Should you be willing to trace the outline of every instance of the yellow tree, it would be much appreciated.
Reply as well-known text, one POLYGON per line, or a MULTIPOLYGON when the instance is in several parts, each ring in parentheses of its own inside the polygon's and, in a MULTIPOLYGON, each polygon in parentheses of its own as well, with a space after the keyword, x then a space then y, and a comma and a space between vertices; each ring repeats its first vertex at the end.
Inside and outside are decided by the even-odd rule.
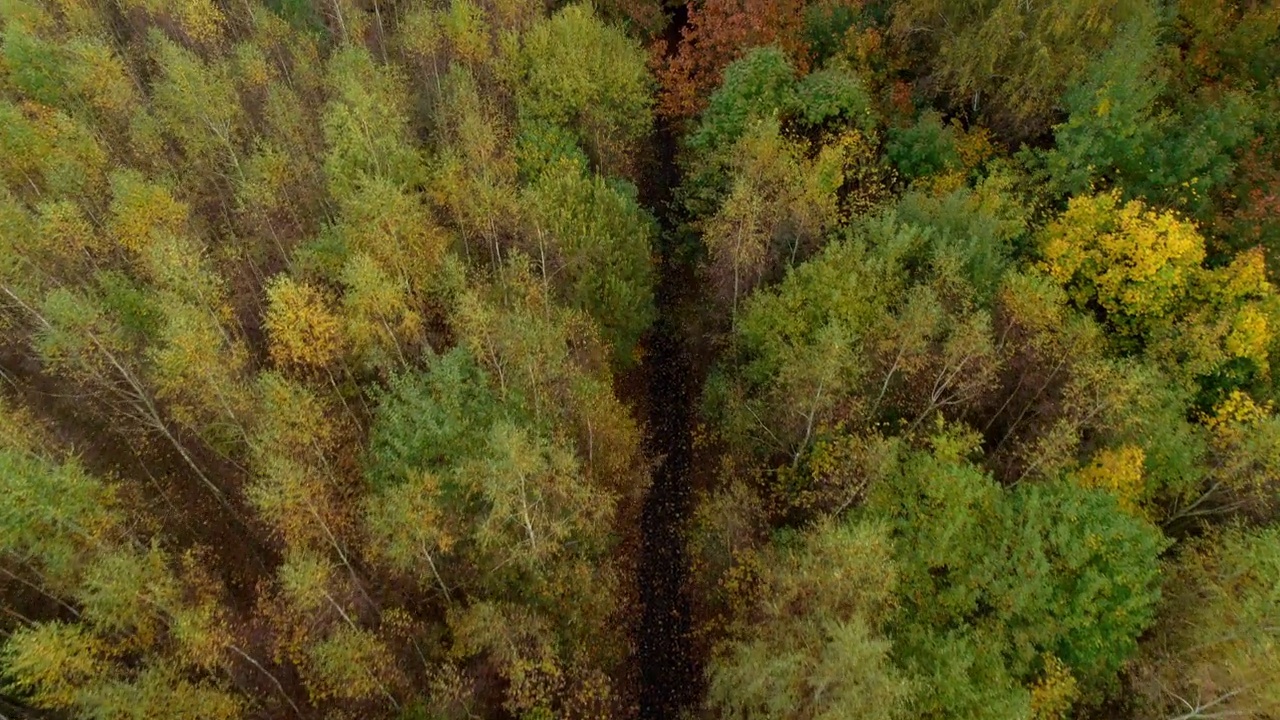
POLYGON ((267 285, 267 308, 264 323, 268 335, 270 356, 279 367, 304 371, 325 370, 338 359, 342 349, 341 323, 320 291, 305 282, 298 281, 287 275, 279 275, 267 285))
POLYGON ((0 652, 6 676, 36 707, 114 717, 141 711, 148 717, 199 717, 218 720, 240 717, 241 701, 220 678, 234 644, 227 628, 219 585, 200 569, 194 556, 175 557, 154 541, 148 546, 139 541, 117 488, 86 472, 75 457, 56 457, 55 444, 20 411, 1 409, 0 458, 5 493, 11 501, 0 515, 0 572, 42 593, 48 600, 24 626, 11 633, 0 652))
POLYGON ((1248 360, 1263 374, 1269 373, 1268 355, 1280 316, 1280 302, 1266 275, 1261 253, 1244 252, 1220 269, 1205 268, 1205 242, 1195 226, 1171 213, 1154 211, 1138 200, 1122 203, 1117 193, 1072 198, 1066 211, 1046 227, 1041 236, 1042 269, 1063 287, 1078 308, 1096 313, 1114 329, 1120 351, 1144 351, 1175 377, 1186 384, 1221 370, 1230 360, 1248 360))

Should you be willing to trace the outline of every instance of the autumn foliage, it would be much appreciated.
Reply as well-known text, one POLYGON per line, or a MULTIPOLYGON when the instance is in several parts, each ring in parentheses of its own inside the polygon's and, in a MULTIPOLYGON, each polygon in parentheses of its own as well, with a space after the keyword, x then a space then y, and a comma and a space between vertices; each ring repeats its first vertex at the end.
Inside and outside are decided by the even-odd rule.
POLYGON ((681 11, 653 0, 0 0, 0 717, 112 720, 572 720, 669 718, 943 720, 1277 720, 1280 704, 1280 4, 1251 0, 895 0, 695 0, 681 11))
POLYGON ((658 113, 666 117, 676 119, 693 117, 704 107, 712 90, 719 86, 724 68, 754 47, 774 45, 783 49, 801 71, 808 67, 808 50, 804 34, 804 11, 807 4, 801 0, 707 0, 687 5, 688 20, 675 47, 669 47, 661 40, 653 49, 656 74, 662 87, 658 102, 658 113))

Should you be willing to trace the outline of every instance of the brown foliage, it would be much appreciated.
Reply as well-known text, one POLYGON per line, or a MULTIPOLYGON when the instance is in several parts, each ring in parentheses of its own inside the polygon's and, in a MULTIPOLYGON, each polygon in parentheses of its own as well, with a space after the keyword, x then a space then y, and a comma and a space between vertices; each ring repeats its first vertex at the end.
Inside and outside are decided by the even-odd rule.
POLYGON ((788 54, 800 73, 807 72, 809 51, 804 36, 804 1, 800 0, 706 0, 688 5, 688 24, 682 29, 680 42, 674 50, 661 41, 655 48, 653 63, 661 86, 658 108, 660 116, 674 119, 691 117, 701 111, 709 95, 720 84, 724 68, 754 47, 776 45, 788 54))

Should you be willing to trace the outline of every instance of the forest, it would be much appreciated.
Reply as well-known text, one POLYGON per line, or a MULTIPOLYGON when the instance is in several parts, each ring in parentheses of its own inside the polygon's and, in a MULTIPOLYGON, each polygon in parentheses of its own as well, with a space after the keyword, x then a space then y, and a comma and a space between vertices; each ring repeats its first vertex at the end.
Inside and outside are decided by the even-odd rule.
POLYGON ((0 0, 0 717, 4 720, 520 720, 583 719, 1280 720, 1280 4, 1271 0, 158 0, 0 0))

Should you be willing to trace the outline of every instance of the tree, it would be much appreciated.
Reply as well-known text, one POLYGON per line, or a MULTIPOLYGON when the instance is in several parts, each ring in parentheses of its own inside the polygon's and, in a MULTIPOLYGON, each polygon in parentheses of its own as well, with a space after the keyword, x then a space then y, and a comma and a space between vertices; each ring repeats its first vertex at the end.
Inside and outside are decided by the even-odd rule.
POLYGON ((1055 148, 1045 156, 1050 182, 1064 193, 1079 194, 1109 182, 1128 196, 1178 208, 1204 222, 1212 219, 1214 191, 1229 179, 1233 171, 1235 151, 1247 140, 1256 110, 1252 101, 1240 90, 1220 88, 1180 97, 1173 95, 1163 49, 1159 44, 1155 18, 1146 18, 1124 27, 1114 43, 1063 96, 1069 118, 1054 128, 1055 148))
POLYGON ((884 624, 891 612, 895 575, 887 527, 871 523, 842 523, 830 521, 811 529, 792 547, 772 547, 760 562, 763 572, 758 603, 739 621, 740 627, 711 663, 707 705, 725 717, 744 718, 788 716, 802 718, 870 717, 893 718, 905 712, 914 687, 891 662, 891 642, 882 635, 884 624))
POLYGON ((278 570, 270 613, 279 634, 275 639, 277 651, 289 657, 298 669, 313 703, 384 700, 397 712, 402 708, 395 692, 401 682, 390 648, 378 634, 357 622, 356 589, 342 579, 336 568, 323 557, 304 550, 293 550, 278 570))
POLYGON ((850 242, 830 245, 820 256, 795 269, 777 289, 754 294, 736 329, 740 365, 724 378, 724 390, 734 392, 720 399, 713 395, 727 436, 741 447, 766 456, 778 453, 800 456, 816 430, 835 425, 856 412, 858 406, 849 404, 870 368, 859 348, 867 333, 884 315, 883 299, 898 280, 892 264, 881 265, 862 245, 850 242))
POLYGON ((1132 684, 1148 703, 1143 709, 1148 717, 1209 718, 1226 714, 1259 719, 1275 712, 1280 702, 1273 679, 1280 670, 1276 639, 1280 631, 1273 622, 1280 602, 1276 589, 1280 584, 1280 535, 1274 527, 1249 529, 1231 525, 1213 538, 1188 545, 1172 563, 1166 586, 1165 610, 1151 640, 1144 644, 1145 654, 1132 684))
POLYGON ((117 417, 126 418, 148 433, 163 437, 219 502, 230 509, 222 486, 209 477, 177 436, 157 404, 154 390, 138 369, 134 352, 136 338, 126 324, 116 321, 106 312, 109 308, 95 298, 60 288, 49 292, 38 306, 25 303, 10 291, 10 298, 18 301, 36 327, 33 348, 51 372, 62 373, 91 388, 117 417))
POLYGON ((1111 495, 1061 482, 1022 485, 1008 492, 960 458, 974 447, 976 435, 954 430, 934 437, 934 453, 907 455, 898 471, 873 488, 868 510, 894 524, 895 563, 900 568, 902 605, 890 628, 901 643, 894 652, 908 668, 946 689, 929 702, 929 713, 973 717, 994 716, 1003 701, 1015 706, 1031 701, 1027 689, 1046 668, 1046 656, 1062 661, 1085 693, 1103 689, 1136 647, 1136 639, 1153 620, 1159 593, 1158 556, 1166 544, 1157 529, 1119 509, 1111 495), (993 706, 982 706, 985 696, 999 699, 993 706))
POLYGON ((0 98, 0 151, 5 159, 0 164, 0 178, 14 194, 34 204, 47 196, 51 199, 66 198, 85 202, 88 207, 100 208, 108 155, 89 127, 61 111, 32 102, 17 104, 0 98))
POLYGON ((1047 226, 1041 237, 1045 271, 1065 288, 1078 308, 1096 310, 1114 331, 1119 349, 1130 352, 1145 350, 1168 371, 1187 380, 1210 375, 1238 358, 1260 369, 1269 366, 1270 327, 1273 323, 1274 291, 1266 280, 1261 256, 1255 253, 1240 254, 1228 267, 1212 270, 1203 267, 1204 241, 1195 226, 1169 213, 1155 213, 1138 200, 1122 204, 1115 193, 1072 199, 1066 212, 1047 226))
POLYGON ((1258 405, 1247 393, 1235 390, 1213 408, 1212 414, 1203 417, 1207 449, 1203 461, 1203 472, 1196 477, 1197 483, 1181 487, 1182 493, 1174 497, 1167 510, 1169 523, 1190 521, 1211 516, 1251 515, 1255 517, 1270 517, 1274 510, 1275 473, 1280 464, 1280 458, 1273 446, 1280 429, 1280 422, 1269 404, 1258 405))
POLYGON ((344 437, 338 424, 326 418, 330 411, 325 402, 305 387, 274 373, 263 373, 258 380, 258 417, 250 442, 253 478, 245 493, 261 518, 266 521, 290 549, 312 551, 332 550, 355 580, 357 574, 344 535, 351 521, 346 503, 357 489, 339 472, 349 449, 344 447, 344 437))
POLYGON ((849 146, 837 141, 823 147, 816 158, 808 160, 805 145, 785 139, 776 120, 764 120, 750 125, 734 145, 728 167, 731 186, 718 210, 702 223, 711 276, 736 319, 738 302, 762 281, 812 254, 825 234, 841 219, 839 192, 845 181, 847 150, 855 151, 860 136, 849 137, 849 146))
MULTIPOLYGON (((143 712, 149 717, 199 717, 219 720, 240 716, 241 700, 208 674, 222 667, 229 644, 217 585, 194 567, 191 556, 178 560, 154 543, 148 548, 137 541, 117 488, 87 473, 76 458, 57 459, 49 455, 51 443, 39 432, 6 432, 0 460, 12 499, 0 536, 5 562, 33 580, 23 578, 6 568, 3 573, 44 594, 44 610, 10 635, 0 652, 0 664, 10 687, 38 707, 115 718, 143 712), (69 621, 53 619, 56 606, 69 621)), ((19 418, 6 408, 6 421, 19 418)))
POLYGON ((688 21, 682 29, 679 45, 657 72, 663 91, 658 103, 661 115, 675 119, 693 117, 704 108, 706 98, 714 88, 722 86, 722 72, 725 85, 730 81, 726 68, 754 48, 775 46, 802 70, 807 69, 808 55, 805 33, 804 3, 793 0, 707 0, 701 3, 688 3, 688 21))
POLYGON ((8 447, 0 453, 0 466, 4 467, 5 489, 13 499, 4 512, 3 536, 0 544, 8 559, 17 560, 17 564, 34 572, 49 593, 65 597, 81 579, 86 563, 99 546, 119 532, 120 518, 116 509, 114 490, 91 476, 74 460, 58 464, 33 453, 39 448, 8 447))
POLYGON ((418 195, 398 185, 392 177, 371 176, 362 181, 344 206, 341 220, 332 230, 344 243, 346 252, 364 254, 377 263, 380 268, 414 291, 420 298, 435 286, 445 258, 448 239, 418 195))
POLYGON ((631 362, 635 346, 653 318, 651 246, 656 234, 656 222, 638 203, 635 188, 621 182, 610 183, 599 176, 588 176, 578 164, 564 160, 544 170, 529 187, 524 198, 534 220, 537 243, 528 250, 538 259, 543 280, 552 284, 568 306, 583 310, 599 324, 603 339, 611 345, 616 361, 621 367, 631 362))
POLYGON ((997 364, 989 314, 967 297, 971 290, 956 278, 955 268, 940 262, 913 276, 906 271, 915 254, 927 246, 920 228, 899 224, 888 216, 849 226, 847 238, 829 244, 819 255, 793 269, 776 288, 756 292, 745 308, 734 334, 735 346, 724 376, 713 381, 708 398, 727 438, 738 447, 761 458, 786 456, 797 464, 816 438, 839 427, 869 427, 877 421, 898 424, 912 434, 937 414, 959 417, 993 385, 997 364))
POLYGON ((110 178, 112 195, 111 216, 107 224, 108 229, 116 243, 127 251, 140 255, 160 236, 183 236, 187 230, 190 214, 189 206, 174 196, 171 189, 162 184, 148 181, 140 172, 129 170, 115 172, 110 178))
POLYGON ((922 74, 934 80, 953 109, 964 108, 992 119, 987 125, 1002 128, 1013 138, 1029 138, 1046 131, 1057 109, 1055 105, 1063 90, 1081 75, 1091 59, 1108 46, 1126 22, 1155 14, 1157 8, 1141 0, 1080 1, 1028 7, 1012 0, 974 4, 937 0, 913 0, 894 6, 890 34, 922 74))
POLYGON ((437 115, 441 149, 433 169, 432 193, 461 235, 467 260, 474 261, 472 239, 480 239, 491 263, 500 264, 505 251, 504 242, 518 231, 523 209, 518 199, 517 172, 533 173, 541 160, 532 161, 522 156, 528 153, 513 147, 513 129, 492 101, 483 97, 473 74, 455 64, 444 78, 441 105, 450 109, 437 115))
MULTIPOLYGON (((167 137, 180 149, 189 169, 182 177, 192 195, 203 195, 215 187, 229 189, 232 183, 243 178, 244 137, 247 131, 245 114, 228 65, 224 63, 207 64, 194 54, 155 32, 149 39, 158 75, 151 88, 153 117, 167 137)), ((218 26, 211 20, 197 20, 202 35, 218 26)), ((220 12, 210 5, 205 6, 220 17, 220 12)))
POLYGON ((181 0, 175 3, 168 3, 157 0, 122 0, 122 9, 138 25, 144 27, 150 25, 166 28, 175 39, 192 45, 208 47, 219 44, 224 35, 227 18, 219 7, 209 0, 181 0))
POLYGON ((342 349, 341 324, 317 289, 306 283, 300 283, 285 274, 274 279, 267 289, 268 305, 265 324, 270 340, 270 351, 273 360, 281 367, 308 370, 325 369, 337 359, 342 349))
MULTIPOLYGON (((409 577, 446 607, 455 657, 478 657, 513 686, 504 703, 514 711, 584 702, 590 689, 576 687, 579 681, 619 661, 613 647, 592 644, 616 605, 611 563, 605 558, 617 506, 616 490, 579 458, 580 450, 551 428, 564 421, 548 407, 539 412, 526 393, 554 393, 556 386, 532 375, 531 359, 493 338, 478 363, 471 352, 460 347, 431 361, 426 372, 398 377, 376 414, 366 473, 376 489, 365 508, 374 559, 395 573, 409 577)), ((597 453, 614 453, 607 435, 598 439, 597 453)), ((551 365, 552 375, 565 369, 551 365)))
POLYGON ((920 188, 905 193, 894 207, 895 216, 901 222, 919 227, 924 231, 928 252, 938 264, 959 265, 962 277, 975 291, 977 301, 985 305, 993 298, 1013 263, 1015 252, 1023 246, 1030 234, 1030 212, 1017 192, 1015 175, 996 170, 970 186, 947 188, 943 182, 933 189, 920 188))
POLYGON ((324 170, 330 194, 340 207, 350 201, 369 179, 380 178, 402 190, 423 182, 423 165, 419 152, 408 142, 409 120, 404 78, 393 67, 376 65, 366 49, 347 46, 335 53, 328 61, 326 69, 326 84, 331 95, 322 115, 322 127, 327 148, 324 170))
POLYGON ((415 297, 410 294, 409 284, 383 271, 374 259, 361 252, 349 258, 343 268, 342 275, 344 290, 341 312, 344 324, 342 335, 348 338, 353 356, 363 365, 389 370, 394 367, 404 367, 423 341, 424 320, 415 297))
POLYGON ((713 278, 723 294, 735 300, 763 277, 810 256, 827 233, 851 214, 867 212, 888 195, 874 147, 876 119, 859 77, 845 71, 827 69, 796 79, 792 64, 777 47, 753 49, 726 69, 723 85, 713 94, 696 127, 686 136, 681 161, 686 173, 678 193, 695 226, 701 226, 709 251, 713 278))
POLYGON ((446 598, 454 585, 470 587, 476 592, 491 594, 510 592, 538 594, 546 591, 536 578, 554 573, 554 565, 580 555, 592 556, 600 549, 615 501, 582 473, 571 449, 539 435, 528 417, 483 391, 479 396, 458 382, 478 376, 474 363, 457 351, 436 366, 427 379, 405 379, 384 405, 376 426, 370 475, 387 490, 374 501, 370 518, 376 536, 382 538, 382 554, 403 572, 406 553, 421 554, 432 573, 422 580, 440 586, 446 598), (415 508, 438 521, 432 527, 421 527, 421 515, 397 513, 415 508))
POLYGON ((627 175, 631 163, 628 156, 634 146, 649 130, 652 122, 649 79, 642 50, 625 35, 598 20, 588 6, 570 5, 535 25, 523 34, 514 76, 507 81, 513 85, 521 124, 544 122, 570 129, 601 172, 608 175, 627 175))

